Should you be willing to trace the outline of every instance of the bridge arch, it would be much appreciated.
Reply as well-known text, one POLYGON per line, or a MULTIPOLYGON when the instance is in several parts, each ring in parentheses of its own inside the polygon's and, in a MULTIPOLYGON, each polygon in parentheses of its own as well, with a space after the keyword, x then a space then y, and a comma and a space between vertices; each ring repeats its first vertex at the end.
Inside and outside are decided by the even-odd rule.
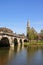
POLYGON ((24 39, 24 42, 28 42, 28 40, 26 39, 24 39))
POLYGON ((17 46, 18 45, 18 41, 17 38, 14 38, 14 46, 17 46))
POLYGON ((22 39, 20 39, 20 44, 22 47, 22 39))
POLYGON ((0 46, 2 47, 6 47, 10 46, 9 39, 6 37, 2 37, 2 39, 0 41, 0 46))

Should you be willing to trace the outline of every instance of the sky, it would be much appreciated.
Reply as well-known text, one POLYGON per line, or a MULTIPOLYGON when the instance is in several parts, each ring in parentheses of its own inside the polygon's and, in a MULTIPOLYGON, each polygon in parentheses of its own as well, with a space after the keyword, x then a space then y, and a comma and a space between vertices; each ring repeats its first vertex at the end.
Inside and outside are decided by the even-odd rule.
POLYGON ((0 27, 4 27, 9 28, 14 31, 14 32, 18 34, 22 34, 22 33, 26 34, 27 21, 29 20, 30 22, 30 27, 34 27, 34 29, 38 32, 40 32, 41 29, 43 29, 43 0, 0 0, 0 27))

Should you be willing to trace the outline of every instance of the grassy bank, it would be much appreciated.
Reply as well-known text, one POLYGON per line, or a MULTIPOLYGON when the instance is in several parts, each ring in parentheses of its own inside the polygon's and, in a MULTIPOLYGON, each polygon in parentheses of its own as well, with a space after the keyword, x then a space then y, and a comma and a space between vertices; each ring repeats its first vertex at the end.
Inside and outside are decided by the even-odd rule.
POLYGON ((43 47, 43 41, 37 40, 39 41, 34 40, 36 41, 31 40, 33 41, 25 42, 24 45, 26 47, 43 47))

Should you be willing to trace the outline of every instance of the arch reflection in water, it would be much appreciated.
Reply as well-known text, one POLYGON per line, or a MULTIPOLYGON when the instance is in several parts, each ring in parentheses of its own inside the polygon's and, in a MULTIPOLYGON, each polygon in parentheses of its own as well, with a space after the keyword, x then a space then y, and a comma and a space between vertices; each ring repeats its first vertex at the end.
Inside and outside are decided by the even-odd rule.
POLYGON ((14 46, 18 46, 18 42, 17 38, 14 38, 14 46))
POLYGON ((20 46, 22 46, 22 39, 20 39, 20 46))

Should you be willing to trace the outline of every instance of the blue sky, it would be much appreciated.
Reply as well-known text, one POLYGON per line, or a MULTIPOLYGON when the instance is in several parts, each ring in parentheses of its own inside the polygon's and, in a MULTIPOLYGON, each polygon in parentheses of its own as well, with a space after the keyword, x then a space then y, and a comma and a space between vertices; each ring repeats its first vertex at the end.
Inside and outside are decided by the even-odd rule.
POLYGON ((19 33, 25 33, 26 35, 26 29, 27 21, 29 18, 30 22, 30 26, 35 28, 35 29, 38 33, 42 28, 43 30, 43 0, 0 0, 0 27, 6 27, 12 29, 14 32, 19 33))

